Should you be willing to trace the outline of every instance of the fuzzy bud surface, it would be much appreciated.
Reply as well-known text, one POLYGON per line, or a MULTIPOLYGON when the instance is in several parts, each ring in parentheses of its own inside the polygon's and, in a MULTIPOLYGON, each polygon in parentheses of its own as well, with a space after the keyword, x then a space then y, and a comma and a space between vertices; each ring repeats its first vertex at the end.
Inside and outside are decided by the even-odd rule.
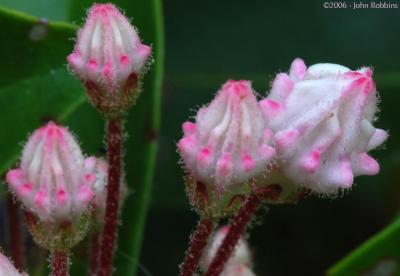
POLYGON ((94 4, 89 10, 85 24, 79 31, 75 47, 73 53, 68 56, 67 60, 71 69, 83 83, 85 87, 90 100, 99 111, 107 115, 121 112, 125 110, 133 103, 140 92, 139 80, 144 71, 146 63, 151 53, 151 47, 146 45, 142 44, 137 32, 126 17, 112 4, 94 4))
POLYGON ((283 173, 294 182, 319 193, 332 194, 341 189, 351 188, 355 177, 361 175, 376 175, 379 171, 379 163, 367 153, 382 144, 388 136, 387 132, 373 126, 377 109, 377 92, 375 84, 372 78, 372 70, 366 67, 355 71, 341 65, 325 63, 312 65, 308 69, 301 59, 295 59, 291 66, 289 74, 283 73, 278 74, 273 82, 271 91, 267 98, 260 102, 267 125, 273 130, 275 147, 279 158, 279 166, 283 173))
POLYGON ((196 187, 195 190, 205 192, 209 196, 215 196, 215 200, 209 200, 209 202, 215 202, 224 198, 225 193, 236 190, 243 192, 245 184, 253 177, 265 171, 268 163, 275 155, 275 151, 269 144, 273 134, 265 125, 262 113, 249 81, 239 81, 229 80, 222 87, 210 104, 201 108, 197 114, 195 123, 185 122, 183 126, 184 137, 178 142, 178 147, 188 173, 193 177, 191 182, 201 184, 203 187, 196 187))
POLYGON ((36 130, 30 137, 24 148, 19 168, 11 170, 6 174, 6 180, 11 191, 22 204, 32 219, 42 223, 40 239, 53 239, 48 233, 57 232, 60 227, 68 231, 72 229, 79 228, 94 195, 92 187, 96 179, 94 171, 87 165, 96 158, 90 157, 85 159, 77 142, 71 133, 65 128, 50 122, 44 126, 36 130))

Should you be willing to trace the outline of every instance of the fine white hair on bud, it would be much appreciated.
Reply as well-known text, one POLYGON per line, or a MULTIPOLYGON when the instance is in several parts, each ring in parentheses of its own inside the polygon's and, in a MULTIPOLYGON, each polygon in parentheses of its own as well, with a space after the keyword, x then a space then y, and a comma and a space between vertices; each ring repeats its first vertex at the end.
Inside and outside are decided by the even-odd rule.
POLYGON ((275 154, 274 149, 268 145, 271 138, 271 132, 265 128, 261 110, 258 106, 256 98, 248 81, 235 81, 231 80, 226 82, 213 101, 207 106, 200 109, 196 117, 196 123, 187 122, 183 124, 184 137, 179 141, 178 146, 186 166, 200 181, 212 184, 225 188, 236 183, 241 183, 265 169, 267 163, 275 154))
POLYGON ((1 249, 0 251, 0 275, 9 276, 28 276, 28 274, 23 272, 19 272, 10 260, 10 259, 3 254, 1 253, 1 249))
POLYGON ((240 81, 228 80, 222 87, 209 105, 203 107, 198 111, 195 122, 185 122, 182 127, 185 136, 178 142, 178 147, 186 168, 190 175, 194 177, 196 181, 204 184, 208 190, 217 194, 220 199, 224 191, 238 188, 252 178, 265 171, 269 162, 275 155, 275 151, 269 144, 273 134, 265 125, 262 113, 249 81, 240 81))
MULTIPOLYGON (((49 122, 44 126, 36 130, 30 137, 24 148, 19 168, 11 170, 6 174, 6 181, 9 185, 10 190, 30 214, 37 218, 44 226, 42 230, 36 233, 44 233, 39 237, 34 237, 38 240, 49 240, 57 236, 52 232, 57 230, 60 225, 70 234, 81 229, 82 218, 85 217, 94 195, 93 186, 96 180, 96 173, 90 165, 96 158, 90 157, 85 159, 77 142, 71 133, 65 128, 57 125, 53 122, 49 122)), ((80 238, 82 233, 78 233, 80 238)), ((69 237, 71 241, 75 239, 69 237)))
POLYGON ((20 168, 12 170, 7 173, 6 180, 8 182, 10 189, 26 208, 44 221, 59 221, 70 220, 81 215, 88 206, 93 196, 92 187, 96 179, 95 173, 84 165, 90 163, 83 156, 80 147, 71 133, 65 128, 59 126, 52 122, 49 123, 35 131, 29 139, 25 147, 22 155, 20 168))
POLYGON ((291 66, 289 74, 283 73, 278 74, 272 84, 272 88, 266 99, 260 101, 266 123, 274 131, 274 144, 277 151, 280 169, 294 182, 319 193, 336 193, 339 188, 350 188, 353 183, 354 177, 361 175, 376 175, 379 171, 379 165, 375 159, 368 155, 368 151, 380 146, 388 137, 387 132, 373 126, 377 109, 377 92, 370 68, 364 68, 354 71, 341 65, 325 63, 312 65, 308 69, 302 59, 295 59, 291 66))
MULTIPOLYGON (((246 241, 242 237, 238 242, 231 256, 227 262, 223 271, 221 275, 226 276, 250 276, 255 274, 251 271, 252 264, 252 255, 250 251, 249 247, 246 241)), ((202 267, 205 271, 208 269, 224 239, 229 231, 229 226, 223 226, 216 231, 205 255, 202 261, 202 267)))
POLYGON ((146 63, 151 53, 151 47, 146 45, 142 44, 137 32, 126 17, 112 4, 94 4, 89 10, 85 25, 79 30, 77 41, 73 53, 68 56, 67 60, 71 69, 83 83, 86 89, 91 102, 104 114, 123 112, 130 105, 138 95, 140 91, 138 80, 144 71, 146 63))

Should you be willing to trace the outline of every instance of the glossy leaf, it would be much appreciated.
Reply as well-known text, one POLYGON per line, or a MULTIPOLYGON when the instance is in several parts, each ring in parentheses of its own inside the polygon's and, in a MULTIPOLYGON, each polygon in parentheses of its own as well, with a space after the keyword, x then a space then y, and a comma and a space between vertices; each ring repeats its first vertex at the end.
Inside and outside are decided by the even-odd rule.
POLYGON ((328 275, 336 276, 337 275, 386 275, 400 275, 400 218, 397 218, 394 222, 370 239, 362 244, 362 245, 340 261, 334 266, 328 270, 328 275))

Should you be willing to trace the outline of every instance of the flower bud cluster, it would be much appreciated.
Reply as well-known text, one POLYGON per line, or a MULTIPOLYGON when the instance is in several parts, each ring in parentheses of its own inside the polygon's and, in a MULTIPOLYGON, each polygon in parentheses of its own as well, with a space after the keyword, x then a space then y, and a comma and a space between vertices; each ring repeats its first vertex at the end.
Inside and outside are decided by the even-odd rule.
POLYGON ((266 98, 258 102, 249 81, 231 81, 224 84, 211 103, 198 111, 195 122, 185 122, 182 127, 184 135, 177 145, 188 175, 186 183, 190 201, 202 215, 223 216, 230 213, 229 208, 236 206, 254 185, 280 184, 295 192, 307 189, 319 194, 336 194, 339 190, 352 187, 355 177, 361 175, 376 175, 379 171, 379 163, 367 153, 382 144, 388 137, 387 132, 373 126, 377 109, 377 91, 372 76, 372 70, 366 67, 353 71, 343 66, 334 64, 316 64, 307 68, 302 59, 295 59, 292 64, 289 73, 279 73, 273 82, 271 91, 266 98), (209 206, 209 212, 204 212, 209 206))

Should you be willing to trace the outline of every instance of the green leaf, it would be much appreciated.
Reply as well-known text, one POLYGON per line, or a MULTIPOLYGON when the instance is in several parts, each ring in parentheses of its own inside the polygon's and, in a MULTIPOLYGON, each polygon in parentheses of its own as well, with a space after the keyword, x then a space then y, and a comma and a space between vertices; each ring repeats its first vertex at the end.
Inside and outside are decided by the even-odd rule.
POLYGON ((4 66, 0 66, 0 104, 2 108, 2 115, 0 119, 0 123, 5 131, 0 132, 0 173, 2 174, 17 161, 21 148, 21 142, 25 140, 28 134, 47 120, 52 119, 59 121, 65 121, 81 105, 85 103, 85 97, 81 91, 80 84, 67 71, 65 65, 65 57, 72 45, 68 39, 75 33, 75 28, 70 24, 54 22, 50 22, 45 26, 47 34, 40 40, 32 40, 29 35, 32 29, 38 25, 38 18, 33 17, 11 10, 0 8, 0 23, 3 29, 0 36, 5 51, 1 51, 0 56, 4 66))
POLYGON ((328 270, 328 274, 333 276, 338 275, 370 275, 400 275, 400 216, 393 223, 364 243, 328 270))
POLYGON ((69 13, 68 4, 69 0, 59 0, 55 1, 43 0, 37 0, 33 1, 29 0, 1 0, 1 5, 12 9, 21 11, 28 14, 47 19, 48 20, 53 20, 68 21, 69 17, 69 13))

